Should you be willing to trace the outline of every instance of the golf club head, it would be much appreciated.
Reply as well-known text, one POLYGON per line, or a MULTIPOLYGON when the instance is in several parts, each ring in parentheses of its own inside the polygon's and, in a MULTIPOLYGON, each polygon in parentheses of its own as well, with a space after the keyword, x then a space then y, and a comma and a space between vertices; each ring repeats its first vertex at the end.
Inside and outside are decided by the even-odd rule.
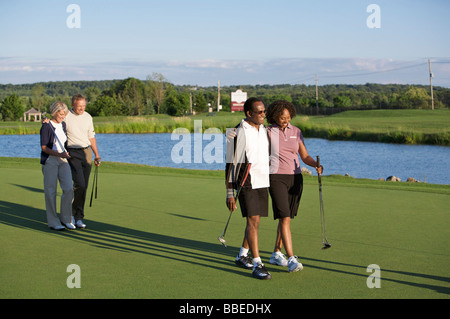
POLYGON ((332 246, 328 243, 323 243, 324 247, 322 247, 323 250, 326 249, 330 248, 332 246))
POLYGON ((226 243, 225 238, 224 238, 221 236, 219 236, 218 239, 220 241, 224 247, 227 247, 226 243))

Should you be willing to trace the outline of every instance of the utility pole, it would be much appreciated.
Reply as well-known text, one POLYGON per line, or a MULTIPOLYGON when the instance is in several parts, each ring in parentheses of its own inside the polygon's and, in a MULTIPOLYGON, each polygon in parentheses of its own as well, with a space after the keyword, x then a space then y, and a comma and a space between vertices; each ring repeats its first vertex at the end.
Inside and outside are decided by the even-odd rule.
POLYGON ((320 114, 319 113, 318 100, 318 77, 316 73, 315 77, 316 93, 316 115, 320 114))
POLYGON ((218 82, 218 93, 217 108, 217 112, 219 112, 220 102, 220 79, 218 82))
POLYGON ((429 68, 430 80, 430 84, 431 98, 432 110, 434 110, 434 98, 433 91, 432 80, 433 74, 431 70, 431 62, 429 58, 428 60, 429 68))

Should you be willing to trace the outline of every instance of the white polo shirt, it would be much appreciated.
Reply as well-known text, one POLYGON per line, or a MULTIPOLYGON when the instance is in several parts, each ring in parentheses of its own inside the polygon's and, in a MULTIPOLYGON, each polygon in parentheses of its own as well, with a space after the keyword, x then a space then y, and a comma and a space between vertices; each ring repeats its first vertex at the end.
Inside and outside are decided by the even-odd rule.
POLYGON ((78 115, 71 110, 70 110, 65 119, 68 138, 68 148, 84 148, 90 146, 91 144, 89 140, 95 137, 95 133, 93 123, 92 116, 85 111, 82 115, 78 115))
POLYGON ((270 170, 269 165, 269 142, 266 128, 261 123, 259 130, 249 124, 244 120, 242 120, 242 126, 244 130, 246 142, 246 153, 248 161, 252 164, 250 171, 252 189, 264 188, 270 186, 269 177, 270 170))

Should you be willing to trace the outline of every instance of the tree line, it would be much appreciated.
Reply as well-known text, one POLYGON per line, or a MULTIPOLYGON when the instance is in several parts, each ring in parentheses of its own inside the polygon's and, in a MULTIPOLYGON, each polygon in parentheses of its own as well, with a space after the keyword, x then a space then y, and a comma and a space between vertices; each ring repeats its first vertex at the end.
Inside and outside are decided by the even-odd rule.
MULTIPOLYGON (((137 79, 132 77, 121 80, 43 82, 31 84, 8 85, 0 85, 0 120, 21 120, 24 112, 32 107, 43 112, 48 112, 51 104, 59 99, 70 106, 72 96, 78 92, 86 96, 88 102, 87 111, 94 116, 145 115, 164 114, 179 116, 194 112, 207 112, 210 105, 215 111, 219 103, 224 111, 230 111, 231 93, 239 89, 251 96, 258 96, 267 105, 278 99, 291 101, 301 113, 314 114, 318 109, 320 114, 328 114, 338 111, 353 109, 362 109, 417 108, 424 109, 431 108, 431 97, 429 87, 421 85, 379 84, 369 83, 362 85, 323 85, 318 87, 318 97, 316 101, 316 86, 302 84, 225 86, 220 89, 220 103, 217 102, 218 95, 217 86, 204 87, 172 84, 162 74, 153 73, 144 80, 137 79)), ((450 104, 450 89, 435 86, 434 91, 434 108, 448 108, 450 104)))

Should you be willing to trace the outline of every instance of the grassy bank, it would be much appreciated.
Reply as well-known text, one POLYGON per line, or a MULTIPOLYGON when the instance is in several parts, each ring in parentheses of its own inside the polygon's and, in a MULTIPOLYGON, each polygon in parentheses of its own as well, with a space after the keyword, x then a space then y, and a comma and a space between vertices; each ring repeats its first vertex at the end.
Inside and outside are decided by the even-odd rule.
MULTIPOLYGON (((450 145, 450 110, 369 110, 367 111, 349 111, 330 116, 318 116, 310 117, 300 115, 293 119, 292 123, 301 128, 305 137, 316 137, 334 140, 351 140, 409 144, 417 144, 450 145)), ((201 121, 201 129, 206 130, 212 128, 217 128, 223 132, 228 128, 234 127, 242 118, 242 113, 233 114, 221 112, 212 116, 205 114, 186 117, 171 117, 163 115, 156 116, 124 117, 102 117, 94 118, 94 125, 97 133, 170 133, 177 128, 184 128, 193 133, 195 126, 195 121, 201 121)), ((0 134, 39 134, 40 123, 2 122, 0 126, 0 134)))
POLYGON ((298 125, 306 136, 326 138, 332 140, 351 140, 407 144, 419 144, 450 145, 450 110, 444 110, 372 110, 370 111, 352 111, 341 113, 327 117, 316 117, 295 119, 293 123, 298 125))
POLYGON ((260 244, 261 256, 274 279, 262 282, 252 278, 249 271, 236 267, 233 261, 240 247, 244 224, 239 211, 233 215, 226 236, 229 247, 225 248, 217 241, 228 216, 224 202, 223 176, 221 172, 196 171, 104 162, 100 169, 97 200, 86 211, 86 230, 55 232, 46 227, 42 174, 38 159, 0 159, 0 238, 2 242, 0 265, 0 298, 130 298, 205 299, 394 298, 448 298, 450 291, 448 268, 450 253, 447 243, 449 218, 448 211, 450 186, 382 182, 331 176, 323 177, 323 190, 328 237, 332 249, 321 250, 321 239, 317 179, 306 177, 299 215, 291 223, 294 250, 304 265, 303 271, 291 275, 285 269, 268 264, 273 245, 277 224, 271 217, 262 219, 260 227, 260 244), (75 263, 81 268, 81 288, 68 289, 66 282, 68 277, 67 266, 75 263), (372 264, 380 265, 381 289, 369 289, 366 284, 369 274, 367 267, 372 264))

